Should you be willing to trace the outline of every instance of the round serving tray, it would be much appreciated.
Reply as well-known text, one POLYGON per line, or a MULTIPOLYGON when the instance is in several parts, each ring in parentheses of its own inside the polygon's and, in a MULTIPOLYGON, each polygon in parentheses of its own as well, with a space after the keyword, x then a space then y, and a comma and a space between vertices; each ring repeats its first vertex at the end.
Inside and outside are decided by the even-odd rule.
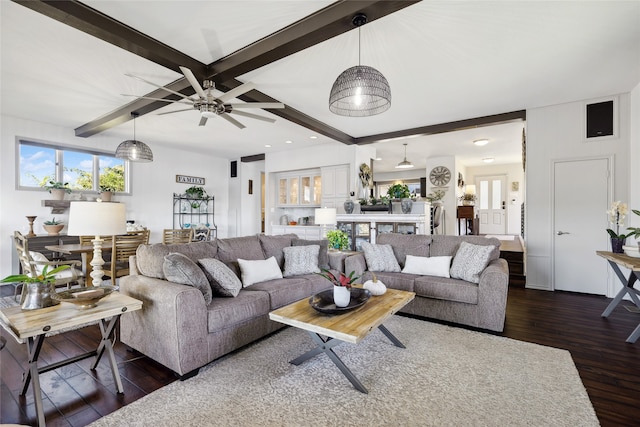
POLYGON ((52 299, 60 302, 71 303, 80 309, 86 309, 95 307, 98 301, 107 296, 117 289, 117 287, 105 285, 101 285, 103 286, 74 288, 72 289, 56 293, 52 295, 52 299), (73 295, 77 293, 94 290, 102 288, 103 292, 101 295, 96 295, 84 297, 73 295))
POLYGON ((362 288, 351 288, 351 298, 349 304, 345 307, 337 307, 334 302, 333 293, 333 289, 323 291, 310 297, 309 302, 312 308, 324 314, 342 314, 355 309, 363 305, 371 296, 370 291, 362 288))

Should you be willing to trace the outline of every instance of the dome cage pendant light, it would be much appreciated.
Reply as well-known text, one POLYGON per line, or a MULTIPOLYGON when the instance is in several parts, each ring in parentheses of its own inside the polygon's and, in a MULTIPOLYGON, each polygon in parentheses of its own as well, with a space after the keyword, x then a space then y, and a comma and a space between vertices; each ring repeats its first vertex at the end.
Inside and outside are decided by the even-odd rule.
POLYGON ((358 27, 358 65, 350 68, 341 73, 333 84, 330 94, 329 103, 329 110, 337 115, 357 117, 373 116, 384 112, 391 107, 391 93, 389 83, 382 73, 372 67, 360 65, 360 27, 366 23, 367 17, 363 14, 357 14, 352 21, 353 25, 358 27))
POLYGON ((404 143, 405 150, 404 159, 402 162, 398 163, 398 164, 395 168, 403 169, 408 168, 413 168, 414 166, 411 162, 407 161, 406 155, 406 151, 407 143, 404 143))
POLYGON ((118 158, 135 162, 153 162, 153 154, 148 145, 141 141, 136 141, 135 130, 135 120, 139 114, 134 112, 130 114, 133 118, 134 134, 133 140, 127 140, 119 144, 116 150, 115 157, 118 158))

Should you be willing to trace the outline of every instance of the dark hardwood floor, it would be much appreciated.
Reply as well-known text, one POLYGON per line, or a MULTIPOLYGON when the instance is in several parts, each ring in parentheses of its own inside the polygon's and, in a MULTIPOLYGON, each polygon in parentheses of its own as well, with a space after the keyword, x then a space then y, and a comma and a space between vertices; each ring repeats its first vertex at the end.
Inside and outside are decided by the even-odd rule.
MULTIPOLYGON (((640 340, 634 344, 625 343, 625 339, 640 322, 640 314, 631 313, 622 307, 633 303, 625 301, 616 308, 609 318, 605 319, 600 316, 610 300, 602 297, 560 292, 550 292, 511 287, 509 293, 506 326, 502 336, 568 350, 571 354, 590 397, 602 426, 629 426, 640 425, 640 340)), ((108 364, 104 360, 95 372, 88 369, 92 360, 86 360, 41 375, 47 426, 83 426, 176 380, 171 371, 140 355, 127 351, 122 344, 116 344, 116 353, 125 391, 124 395, 116 394, 108 364)), ((0 423, 33 424, 35 418, 32 392, 30 388, 25 397, 18 396, 21 383, 22 368, 26 360, 26 350, 2 329, 2 334, 7 340, 7 346, 0 352, 1 376, 0 403, 0 423)), ((99 338, 97 326, 49 338, 45 342, 41 359, 42 363, 50 363, 92 349, 99 338)))

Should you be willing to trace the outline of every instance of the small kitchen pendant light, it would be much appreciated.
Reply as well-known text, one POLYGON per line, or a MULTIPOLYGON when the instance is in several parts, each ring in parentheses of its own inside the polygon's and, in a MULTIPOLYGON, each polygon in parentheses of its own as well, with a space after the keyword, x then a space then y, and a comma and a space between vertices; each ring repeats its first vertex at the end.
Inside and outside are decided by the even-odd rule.
POLYGON ((405 151, 404 160, 398 164, 395 168, 405 169, 406 168, 413 168, 414 166, 411 162, 407 161, 406 154, 406 149, 407 143, 404 143, 405 151))
POLYGON ((136 140, 135 133, 135 120, 138 116, 138 113, 132 112, 131 115, 133 117, 134 135, 133 140, 126 140, 119 145, 116 150, 115 157, 118 158, 135 162, 153 162, 153 154, 150 148, 143 142, 136 140))
POLYGON ((332 87, 329 100, 329 108, 331 112, 342 116, 361 117, 377 115, 389 109, 391 105, 391 93, 389 83, 382 73, 372 67, 360 65, 360 27, 367 22, 366 14, 357 14, 352 21, 354 26, 358 27, 358 66, 351 67, 339 75, 332 87))

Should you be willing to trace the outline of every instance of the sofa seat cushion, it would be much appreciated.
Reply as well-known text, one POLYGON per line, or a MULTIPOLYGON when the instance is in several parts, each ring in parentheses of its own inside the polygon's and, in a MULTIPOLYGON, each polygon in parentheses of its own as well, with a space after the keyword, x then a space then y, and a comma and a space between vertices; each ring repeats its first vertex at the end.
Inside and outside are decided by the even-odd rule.
POLYGON ((211 303, 207 308, 207 323, 209 333, 213 333, 233 326, 266 314, 270 311, 269 301, 270 303, 269 295, 264 292, 252 292, 241 290, 238 295, 234 298, 214 297, 211 303))
POLYGON ((144 244, 137 247, 136 254, 137 271, 144 276, 161 279, 166 279, 163 269, 164 260, 166 255, 170 253, 179 253, 184 255, 194 262, 203 258, 215 258, 218 250, 216 241, 197 242, 172 244, 144 244))
MULTIPOLYGON (((374 272, 377 279, 383 283, 386 287, 394 289, 412 292, 414 291, 414 279, 419 276, 413 274, 403 273, 378 272, 374 272)), ((373 278, 373 274, 367 270, 358 281, 358 283, 362 283, 373 278)))
POLYGON ((477 284, 455 279, 432 276, 419 276, 415 278, 414 287, 414 291, 417 296, 472 304, 478 304, 478 293, 479 287, 477 284))
POLYGON ((304 275, 287 278, 271 280, 255 284, 243 291, 263 291, 269 294, 271 310, 273 310, 311 296, 323 290, 330 289, 333 285, 327 280, 317 275, 304 275))

